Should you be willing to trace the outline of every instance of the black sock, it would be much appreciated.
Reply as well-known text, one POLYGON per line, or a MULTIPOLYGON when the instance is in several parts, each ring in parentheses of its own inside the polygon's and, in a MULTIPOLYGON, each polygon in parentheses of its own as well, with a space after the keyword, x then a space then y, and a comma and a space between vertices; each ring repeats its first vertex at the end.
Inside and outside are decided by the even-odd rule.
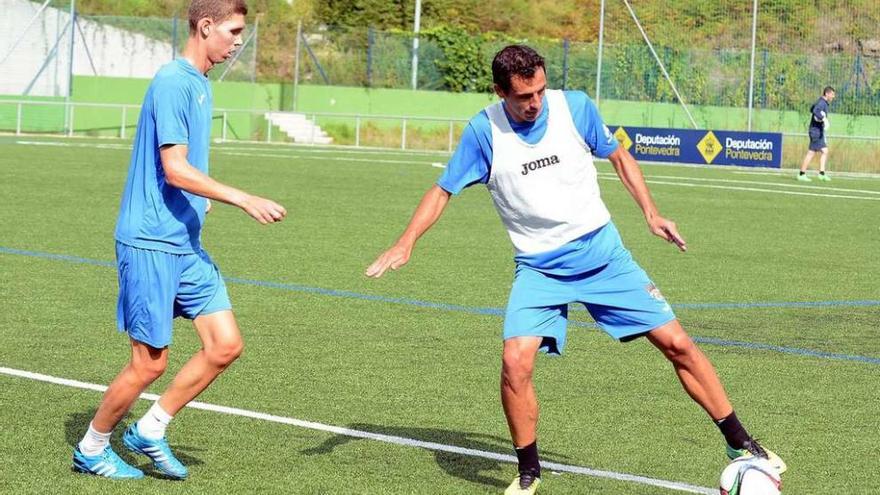
POLYGON ((735 449, 742 449, 751 438, 736 416, 735 412, 733 412, 725 418, 715 421, 729 446, 735 449))
POLYGON ((535 476, 540 477, 540 466, 537 445, 536 441, 524 447, 515 449, 518 460, 519 473, 528 472, 532 472, 535 476))
POLYGON ((806 174, 805 173, 804 171, 800 171, 799 174, 800 175, 802 176, 806 174))
POLYGON ((821 175, 825 175, 825 171, 820 171, 819 174, 821 175))

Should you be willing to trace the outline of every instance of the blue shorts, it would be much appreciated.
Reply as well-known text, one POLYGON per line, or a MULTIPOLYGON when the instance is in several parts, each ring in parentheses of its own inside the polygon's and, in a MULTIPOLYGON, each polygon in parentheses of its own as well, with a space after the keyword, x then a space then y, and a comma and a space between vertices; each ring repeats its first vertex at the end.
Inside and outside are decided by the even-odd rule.
POLYGON ((670 306, 642 268, 633 260, 628 250, 621 249, 618 255, 606 265, 578 275, 566 276, 550 275, 521 264, 517 266, 506 312, 503 335, 504 339, 523 336, 544 336, 540 351, 560 355, 564 349, 568 319, 568 304, 578 302, 584 305, 598 325, 613 338, 623 341, 631 340, 667 323, 676 318, 670 306))
POLYGON ((181 316, 191 320, 200 315, 231 309, 231 305, 223 279, 214 263, 204 251, 194 254, 173 254, 160 251, 141 249, 116 242, 116 252, 118 269, 119 291, 117 310, 117 324, 120 331, 126 331, 132 339, 155 348, 165 348, 171 343, 173 318, 181 316))
POLYGON ((827 148, 827 144, 825 140, 825 136, 824 129, 819 128, 815 127, 809 127, 809 136, 810 140, 809 149, 812 151, 820 151, 825 148, 827 148))

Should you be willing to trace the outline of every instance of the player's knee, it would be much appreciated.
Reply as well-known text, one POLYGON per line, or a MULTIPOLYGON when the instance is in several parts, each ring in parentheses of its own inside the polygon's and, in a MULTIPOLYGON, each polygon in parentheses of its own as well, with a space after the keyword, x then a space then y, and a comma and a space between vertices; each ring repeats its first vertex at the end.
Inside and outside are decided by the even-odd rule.
POLYGON ((213 345, 208 349, 206 349, 206 353, 210 362, 216 366, 224 367, 229 365, 237 359, 243 352, 244 345, 242 339, 231 339, 226 341, 218 342, 213 345))
POLYGON ((512 349, 505 349, 502 359, 502 371, 503 379, 508 382, 527 380, 531 379, 534 363, 534 356, 530 354, 522 352, 514 348, 512 349))
POLYGON ((158 359, 142 360, 132 361, 132 367, 139 380, 145 384, 150 384, 164 374, 167 367, 167 359, 162 358, 158 359))
POLYGON ((672 362, 680 362, 692 359, 697 350, 696 344, 692 340, 686 333, 682 332, 670 339, 664 349, 664 353, 672 362))

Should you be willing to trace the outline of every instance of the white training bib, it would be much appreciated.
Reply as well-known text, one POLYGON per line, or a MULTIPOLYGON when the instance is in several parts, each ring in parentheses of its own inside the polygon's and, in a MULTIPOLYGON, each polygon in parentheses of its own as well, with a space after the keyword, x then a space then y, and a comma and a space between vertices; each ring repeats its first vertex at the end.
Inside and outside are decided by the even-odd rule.
POLYGON ((546 95, 548 118, 546 133, 539 142, 533 145, 524 142, 510 126, 501 102, 488 106, 486 110, 491 124, 493 156, 487 185, 496 208, 518 254, 530 254, 553 250, 608 223, 610 215, 600 196, 596 171, 590 150, 575 127, 564 93, 558 90, 547 90, 546 95))

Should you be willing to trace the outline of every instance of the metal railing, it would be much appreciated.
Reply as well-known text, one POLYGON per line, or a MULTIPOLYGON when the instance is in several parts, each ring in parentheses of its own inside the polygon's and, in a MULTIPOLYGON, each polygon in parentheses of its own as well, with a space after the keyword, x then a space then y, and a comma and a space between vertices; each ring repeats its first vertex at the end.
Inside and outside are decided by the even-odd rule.
MULTIPOLYGON (((266 118, 266 114, 280 112, 267 110, 216 108, 213 117, 212 138, 221 141, 284 143, 313 145, 319 126, 330 126, 334 131, 331 135, 336 145, 372 148, 398 148, 404 150, 427 150, 451 152, 467 119, 438 117, 381 115, 351 113, 297 112, 313 123, 311 138, 299 142, 288 137, 266 118), (425 139, 425 134, 430 134, 430 139, 425 139)), ((140 105, 103 103, 0 99, 0 132, 12 132, 16 135, 53 135, 128 138, 132 136, 140 113, 140 105)))
MULTIPOLYGON (((345 147, 423 151, 452 152, 468 120, 455 118, 396 115, 373 115, 354 113, 298 112, 309 121, 322 127, 333 139, 332 145, 345 147)), ((131 138, 136 128, 141 106, 130 104, 21 100, 0 100, 0 131, 20 135, 49 135, 131 138)), ((272 110, 259 110, 218 108, 214 110, 212 138, 219 142, 237 142, 287 144, 314 146, 318 128, 312 126, 310 138, 296 140, 286 135, 266 118, 268 113, 280 113, 272 110)), ((880 154, 880 136, 832 134, 827 136, 832 147, 832 168, 841 171, 880 173, 880 166, 874 158, 880 154)), ((782 132, 785 137, 783 167, 796 167, 807 148, 807 134, 802 132, 782 132)))

